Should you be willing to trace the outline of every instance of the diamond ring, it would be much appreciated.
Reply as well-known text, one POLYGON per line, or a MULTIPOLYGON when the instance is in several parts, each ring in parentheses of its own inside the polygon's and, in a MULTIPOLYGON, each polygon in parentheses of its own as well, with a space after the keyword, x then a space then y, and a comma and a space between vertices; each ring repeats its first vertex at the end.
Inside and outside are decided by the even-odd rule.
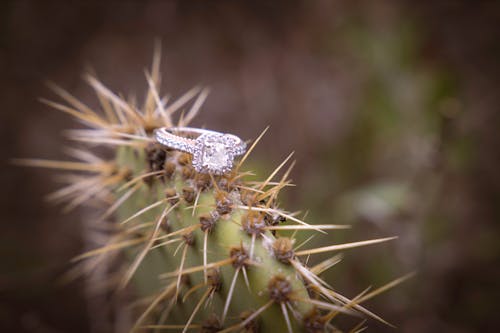
POLYGON ((196 171, 202 173, 211 173, 219 175, 227 173, 232 170, 234 158, 245 153, 246 149, 246 143, 236 136, 209 130, 187 127, 164 127, 155 130, 154 135, 157 142, 170 148, 189 153, 193 155, 193 159, 192 164, 196 171))

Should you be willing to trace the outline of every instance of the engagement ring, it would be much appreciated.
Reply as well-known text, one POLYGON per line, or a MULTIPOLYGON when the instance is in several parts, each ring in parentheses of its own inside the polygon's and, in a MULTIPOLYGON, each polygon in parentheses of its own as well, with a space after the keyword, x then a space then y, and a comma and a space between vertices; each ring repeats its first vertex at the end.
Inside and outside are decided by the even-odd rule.
POLYGON ((164 127, 155 130, 154 135, 157 142, 170 148, 192 154, 193 156, 192 164, 196 171, 202 173, 211 173, 219 175, 227 173, 232 169, 235 156, 244 154, 246 150, 246 144, 238 137, 234 135, 221 133, 214 131, 202 129, 186 127, 164 127))

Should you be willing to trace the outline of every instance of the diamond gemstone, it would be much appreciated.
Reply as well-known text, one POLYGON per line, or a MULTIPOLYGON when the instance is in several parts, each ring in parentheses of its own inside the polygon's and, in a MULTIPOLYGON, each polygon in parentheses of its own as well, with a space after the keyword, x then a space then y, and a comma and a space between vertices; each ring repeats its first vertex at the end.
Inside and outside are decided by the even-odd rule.
POLYGON ((227 139, 224 135, 204 134, 199 137, 196 141, 196 148, 193 157, 193 165, 196 171, 204 173, 209 172, 217 174, 223 174, 227 172, 232 168, 234 156, 233 151, 233 144, 227 140, 227 139))
POLYGON ((226 144, 217 138, 213 137, 206 140, 204 144, 202 155, 202 166, 207 168, 210 170, 214 170, 223 168, 230 163, 229 158, 229 153, 226 144))

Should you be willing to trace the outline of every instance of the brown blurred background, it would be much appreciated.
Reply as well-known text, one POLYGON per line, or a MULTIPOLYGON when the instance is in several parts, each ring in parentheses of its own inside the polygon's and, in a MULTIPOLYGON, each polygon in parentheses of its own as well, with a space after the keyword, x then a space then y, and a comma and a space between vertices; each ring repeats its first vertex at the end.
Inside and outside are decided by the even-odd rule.
MULTIPOLYGON (((346 252, 344 262, 332 269, 326 277, 336 289, 353 298, 368 285, 379 286, 416 268, 416 278, 368 303, 369 308, 399 327, 401 332, 495 332, 500 327, 497 305, 500 294, 499 238, 500 192, 500 109, 500 3, 492 1, 447 1, 419 3, 408 1, 44 1, 3 0, 0 5, 0 114, 2 161, 0 197, 1 201, 0 328, 1 332, 98 332, 82 282, 62 287, 54 282, 68 267, 68 259, 82 251, 82 213, 65 214, 43 200, 44 195, 57 188, 52 172, 11 166, 9 157, 63 158, 62 147, 67 144, 60 132, 76 125, 71 119, 37 102, 38 97, 56 98, 44 84, 47 79, 58 83, 93 107, 98 103, 79 75, 91 67, 113 90, 142 97, 146 87, 143 70, 150 65, 155 37, 163 41, 163 91, 176 96, 197 84, 210 85, 211 93, 195 125, 233 132, 252 139, 268 124, 272 128, 253 155, 252 165, 262 172, 276 166, 292 149, 296 151, 297 166, 292 175, 297 187, 286 192, 284 206, 310 211, 309 221, 324 223, 351 223, 353 229, 314 239, 317 244, 399 235, 395 243, 346 252)), ((368 331, 395 331, 370 321, 368 331)))

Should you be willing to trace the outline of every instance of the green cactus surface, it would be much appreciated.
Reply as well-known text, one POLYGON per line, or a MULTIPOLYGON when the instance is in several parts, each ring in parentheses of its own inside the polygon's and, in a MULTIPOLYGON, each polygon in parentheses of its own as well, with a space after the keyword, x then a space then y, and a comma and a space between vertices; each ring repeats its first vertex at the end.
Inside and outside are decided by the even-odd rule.
POLYGON ((152 132, 159 127, 187 126, 197 114, 207 95, 207 89, 194 88, 173 102, 160 94, 159 54, 154 59, 152 70, 146 75, 149 89, 142 105, 123 99, 108 89, 93 76, 85 76, 100 102, 100 110, 91 109, 62 89, 53 87, 65 104, 45 100, 50 106, 69 114, 89 128, 70 131, 70 136, 80 147, 69 151, 76 161, 29 160, 23 162, 33 166, 53 168, 67 172, 67 185, 50 196, 54 199, 66 202, 68 208, 85 205, 99 212, 98 222, 107 232, 106 243, 75 258, 77 273, 89 276, 105 262, 114 261, 117 268, 110 274, 108 283, 115 292, 127 290, 131 297, 130 307, 134 316, 130 332, 187 331, 218 332, 339 332, 334 319, 339 313, 385 321, 359 304, 402 280, 397 280, 378 290, 350 299, 333 290, 331 281, 322 281, 320 274, 339 262, 338 250, 384 242, 392 237, 315 248, 306 242, 299 244, 296 236, 303 232, 330 232, 347 226, 304 222, 297 213, 291 213, 279 207, 279 192, 290 184, 291 155, 260 181, 252 180, 258 177, 245 169, 245 162, 265 131, 256 140, 250 141, 248 150, 229 174, 219 175, 199 173, 193 168, 191 155, 167 148, 154 141, 152 132), (331 257, 312 266, 305 259, 318 253, 331 253, 331 257))

